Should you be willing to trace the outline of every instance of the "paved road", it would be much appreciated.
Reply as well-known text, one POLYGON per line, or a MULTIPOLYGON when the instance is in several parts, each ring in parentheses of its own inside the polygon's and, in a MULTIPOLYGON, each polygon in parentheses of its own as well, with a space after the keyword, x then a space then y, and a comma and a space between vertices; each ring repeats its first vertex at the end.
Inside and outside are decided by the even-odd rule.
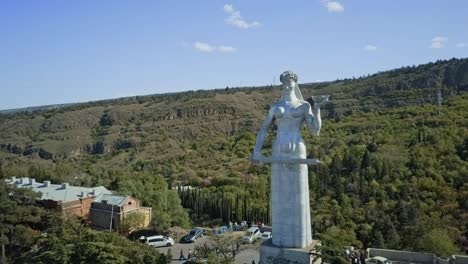
POLYGON ((253 259, 257 264, 259 261, 259 248, 255 248, 251 249, 250 248, 240 252, 236 257, 235 262, 238 264, 251 264, 253 259))
POLYGON ((206 242, 210 239, 206 236, 204 236, 196 240, 196 242, 192 243, 175 243, 174 246, 157 248, 160 252, 166 254, 170 248, 173 258, 172 264, 178 263, 182 263, 186 261, 187 260, 179 260, 181 250, 183 251, 183 255, 187 258, 188 253, 191 248, 192 253, 197 245, 202 245, 206 242))
MULTIPOLYGON (((209 241, 209 236, 204 236, 204 237, 197 239, 197 241, 193 243, 175 243, 175 245, 170 247, 163 247, 156 249, 165 255, 170 248, 173 259, 172 264, 181 264, 187 260, 179 260, 180 254, 181 249, 186 258, 189 250, 189 249, 194 250, 196 246, 200 246, 204 245, 204 243, 209 241)), ((235 262, 238 264, 251 264, 253 259, 257 264, 259 259, 259 255, 258 242, 256 245, 250 246, 247 248, 241 247, 241 251, 236 257, 235 262)))

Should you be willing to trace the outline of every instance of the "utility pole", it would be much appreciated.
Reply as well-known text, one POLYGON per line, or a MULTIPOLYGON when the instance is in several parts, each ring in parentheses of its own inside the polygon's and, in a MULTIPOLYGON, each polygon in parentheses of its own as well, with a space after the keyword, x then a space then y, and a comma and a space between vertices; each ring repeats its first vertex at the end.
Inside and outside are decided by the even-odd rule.
POLYGON ((436 75, 435 73, 432 74, 435 84, 437 88, 436 94, 437 98, 438 112, 439 117, 442 113, 442 94, 441 90, 443 85, 443 81, 445 74, 445 70, 441 70, 441 72, 440 73, 436 75))
POLYGON ((4 233, 2 230, 1 235, 1 237, 0 237, 2 245, 2 255, 1 260, 2 262, 0 263, 5 264, 6 264, 5 246, 5 242, 3 241, 4 237, 4 233))
POLYGON ((112 230, 113 216, 113 208, 114 206, 111 202, 111 213, 110 222, 109 231, 111 234, 112 230))
POLYGON ((438 113, 439 117, 441 115, 442 101, 442 96, 440 87, 439 85, 437 92, 437 97, 438 109, 438 113))

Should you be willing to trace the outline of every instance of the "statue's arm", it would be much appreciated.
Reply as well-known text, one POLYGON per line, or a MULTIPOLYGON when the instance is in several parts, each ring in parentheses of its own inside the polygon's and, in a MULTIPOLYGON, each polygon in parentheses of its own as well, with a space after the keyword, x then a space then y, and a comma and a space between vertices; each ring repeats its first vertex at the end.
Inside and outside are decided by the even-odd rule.
POLYGON ((258 133, 257 132, 256 142, 253 155, 253 159, 259 158, 262 156, 261 151, 265 140, 267 135, 267 132, 269 128, 272 124, 274 117, 274 107, 272 107, 269 112, 267 118, 264 120, 258 133))
POLYGON ((320 106, 319 104, 315 103, 313 107, 312 108, 308 102, 306 102, 307 106, 306 111, 306 117, 305 119, 307 127, 310 129, 313 135, 318 136, 322 125, 321 121, 320 106))

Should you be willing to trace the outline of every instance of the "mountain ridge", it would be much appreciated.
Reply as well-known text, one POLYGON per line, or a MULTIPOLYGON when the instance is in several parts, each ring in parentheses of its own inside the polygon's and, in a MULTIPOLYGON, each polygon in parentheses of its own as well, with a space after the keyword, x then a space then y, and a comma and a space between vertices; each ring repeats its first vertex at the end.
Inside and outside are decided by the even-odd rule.
MULTIPOLYGON (((121 98, 67 105, 58 108, 27 112, 0 114, 0 151, 17 155, 34 156, 48 160, 79 157, 83 154, 94 155, 129 149, 144 149, 167 137, 180 142, 217 135, 232 136, 246 131, 255 132, 269 107, 280 95, 280 86, 264 86, 260 87, 231 88, 193 91, 121 98)), ((408 67, 404 67, 358 78, 338 80, 332 82, 305 84, 300 85, 303 95, 307 98, 314 94, 331 94, 331 102, 323 107, 322 115, 327 119, 338 120, 354 114, 379 111, 383 109, 412 105, 435 104, 437 90, 441 90, 444 98, 468 91, 468 59, 452 59, 408 67)))
MULTIPOLYGON (((76 106, 89 104, 110 102, 111 103, 122 101, 148 97, 173 96, 182 95, 188 93, 211 92, 222 91, 226 88, 213 88, 215 89, 197 90, 191 90, 176 92, 161 93, 114 98, 109 99, 95 100, 85 102, 67 103, 32 106, 0 110, 0 114, 8 114, 22 112, 44 111, 67 107, 72 106, 76 106)), ((374 77, 380 74, 384 74, 422 67, 426 67, 429 65, 443 63, 453 61, 460 61, 467 60, 467 58, 451 58, 453 59, 441 60, 437 60, 436 62, 432 62, 410 66, 404 66, 397 68, 376 72, 378 73, 364 75, 357 78, 354 77, 350 78, 337 79, 333 81, 310 82, 299 84, 301 86, 329 85, 338 82, 374 77)), ((229 89, 254 89, 274 86, 272 85, 265 85, 263 86, 256 86, 234 87, 229 89)))

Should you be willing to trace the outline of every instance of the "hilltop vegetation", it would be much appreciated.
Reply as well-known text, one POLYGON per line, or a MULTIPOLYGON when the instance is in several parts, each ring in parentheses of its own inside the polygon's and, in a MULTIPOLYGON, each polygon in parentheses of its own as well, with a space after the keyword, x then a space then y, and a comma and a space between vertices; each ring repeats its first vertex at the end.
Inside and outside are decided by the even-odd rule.
MULTIPOLYGON (((115 154, 136 149, 140 152, 149 153, 156 148, 159 152, 154 153, 158 159, 169 148, 172 155, 187 151, 185 144, 195 139, 219 136, 224 138, 238 135, 246 131, 255 132, 269 105, 279 97, 280 88, 271 86, 254 88, 227 88, 222 90, 202 91, 125 98, 80 104, 51 110, 0 115, 0 148, 3 152, 50 160, 58 160, 75 158, 82 159, 88 155, 103 154, 115 154)), ((300 85, 305 97, 315 94, 332 94, 332 102, 326 106, 324 116, 329 119, 338 119, 355 114, 377 111, 382 109, 437 102, 436 95, 437 87, 441 88, 442 93, 445 98, 468 91, 468 59, 452 60, 426 64, 416 67, 406 67, 365 77, 341 80, 333 82, 300 85)), ((138 156, 130 162, 136 163, 147 158, 138 156)))
MULTIPOLYGON (((300 85, 303 95, 332 94, 331 100, 322 113, 324 125, 320 137, 314 138, 304 130, 310 156, 323 160, 322 166, 310 168, 311 203, 313 207, 314 234, 330 244, 337 242, 326 239, 338 234, 356 246, 419 250, 431 250, 431 234, 448 233, 446 241, 459 251, 468 230, 468 135, 468 59, 453 59, 411 67, 407 67, 363 77, 324 83, 300 85), (437 87, 442 91, 443 105, 439 116, 436 101, 437 87)), ((55 182, 67 182, 78 185, 100 185, 135 196, 155 208, 155 216, 161 217, 155 224, 164 227, 171 225, 188 225, 188 217, 181 208, 166 207, 168 200, 160 198, 167 186, 190 185, 201 188, 193 191, 179 191, 182 202, 189 210, 193 221, 211 223, 222 221, 257 220, 269 221, 269 167, 252 166, 248 159, 254 146, 255 134, 270 105, 279 98, 280 87, 260 87, 256 88, 238 88, 136 97, 83 104, 53 110, 0 115, 0 176, 30 176, 40 180, 51 179, 55 182)), ((175 191, 168 191, 171 205, 180 204, 175 191)))

